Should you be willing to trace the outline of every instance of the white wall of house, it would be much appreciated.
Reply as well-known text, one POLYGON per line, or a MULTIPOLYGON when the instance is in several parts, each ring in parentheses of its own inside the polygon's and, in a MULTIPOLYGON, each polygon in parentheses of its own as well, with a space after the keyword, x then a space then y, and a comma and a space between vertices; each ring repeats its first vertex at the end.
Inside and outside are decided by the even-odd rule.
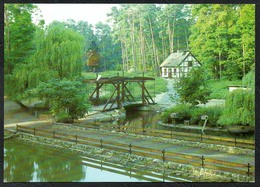
POLYGON ((180 73, 181 73, 179 68, 177 67, 163 67, 161 68, 162 76, 162 77, 166 78, 170 77, 179 77, 180 73), (171 76, 170 75, 171 73, 171 76))

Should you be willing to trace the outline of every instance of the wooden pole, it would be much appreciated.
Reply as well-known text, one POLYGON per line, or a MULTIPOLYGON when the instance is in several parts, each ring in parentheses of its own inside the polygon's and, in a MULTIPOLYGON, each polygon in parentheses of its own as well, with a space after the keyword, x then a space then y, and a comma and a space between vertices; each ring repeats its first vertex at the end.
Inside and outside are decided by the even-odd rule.
POLYGON ((125 83, 126 82, 122 81, 122 103, 124 103, 125 97, 125 83))
POLYGON ((129 153, 131 156, 132 150, 132 148, 131 150, 132 146, 133 145, 129 144, 129 153))
POLYGON ((121 84, 117 83, 117 99, 116 97, 117 103, 117 108, 120 108, 121 107, 120 100, 120 85, 121 84))
POLYGON ((145 97, 144 92, 145 86, 144 85, 144 81, 142 81, 142 87, 141 85, 142 91, 142 104, 145 104, 145 97))
POLYGON ((248 169, 247 173, 249 177, 250 173, 250 170, 251 166, 249 162, 247 166, 248 169))
POLYGON ((100 92, 99 91, 100 87, 99 89, 99 83, 97 83, 96 86, 97 91, 96 94, 96 99, 99 99, 100 92))
POLYGON ((162 150, 163 158, 163 162, 165 162, 165 149, 162 150))
POLYGON ((203 155, 201 158, 202 162, 201 165, 203 169, 205 165, 204 162, 205 159, 203 155))

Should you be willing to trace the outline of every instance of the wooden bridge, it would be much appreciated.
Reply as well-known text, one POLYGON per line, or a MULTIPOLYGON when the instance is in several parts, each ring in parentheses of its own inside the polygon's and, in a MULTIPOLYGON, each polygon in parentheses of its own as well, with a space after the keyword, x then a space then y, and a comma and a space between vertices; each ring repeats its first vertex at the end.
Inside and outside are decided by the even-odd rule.
POLYGON ((148 77, 123 77, 118 76, 114 77, 111 77, 92 79, 83 80, 84 83, 89 83, 96 84, 96 86, 95 90, 91 93, 90 98, 90 100, 99 100, 100 98, 100 90, 103 86, 108 84, 113 85, 114 90, 113 90, 102 111, 104 111, 119 108, 130 105, 140 105, 155 104, 154 100, 145 86, 145 82, 149 80, 155 80, 154 78, 148 77), (134 91, 129 88, 129 83, 135 83, 140 86, 141 90, 141 102, 138 102, 136 98, 134 97, 133 92, 134 91))

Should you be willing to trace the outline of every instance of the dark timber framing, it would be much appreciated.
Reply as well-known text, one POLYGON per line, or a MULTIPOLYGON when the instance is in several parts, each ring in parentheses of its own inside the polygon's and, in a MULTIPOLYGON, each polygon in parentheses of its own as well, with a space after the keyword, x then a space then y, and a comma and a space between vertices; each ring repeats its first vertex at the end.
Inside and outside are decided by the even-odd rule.
POLYGON ((141 88, 142 105, 151 104, 155 104, 155 103, 152 97, 145 86, 145 82, 149 80, 155 80, 154 78, 148 77, 122 77, 116 76, 118 77, 102 78, 98 79, 100 80, 93 79, 89 79, 82 81, 85 83, 89 83, 96 84, 96 86, 95 90, 91 93, 90 98, 91 101, 93 99, 98 100, 100 96, 100 90, 102 86, 106 84, 110 84, 114 86, 114 90, 111 95, 109 99, 107 101, 102 111, 104 111, 123 107, 131 102, 137 102, 132 93, 130 92, 134 90, 132 90, 127 87, 130 82, 133 83, 137 83, 141 88), (115 108, 113 106, 116 104, 115 108))

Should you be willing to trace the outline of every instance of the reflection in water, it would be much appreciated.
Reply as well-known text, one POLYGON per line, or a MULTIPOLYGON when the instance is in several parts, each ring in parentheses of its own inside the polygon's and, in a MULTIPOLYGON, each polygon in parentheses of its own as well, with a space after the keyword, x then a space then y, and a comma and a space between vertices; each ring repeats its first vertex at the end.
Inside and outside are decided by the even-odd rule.
POLYGON ((140 128, 147 129, 145 128, 154 129, 159 129, 163 127, 158 123, 160 120, 160 115, 162 114, 155 111, 135 111, 130 111, 128 112, 127 113, 126 118, 122 124, 122 126, 126 126, 135 128, 140 129, 140 128))
POLYGON ((4 142, 4 181, 7 182, 124 182, 165 181, 165 182, 175 180, 166 180, 161 177, 161 174, 153 175, 149 176, 149 172, 147 172, 125 167, 120 165, 96 160, 86 157, 74 154, 70 152, 48 146, 20 141, 13 139, 4 142))
POLYGON ((83 169, 77 156, 73 155, 72 159, 60 151, 56 149, 51 149, 50 147, 39 145, 35 145, 14 140, 9 140, 4 143, 5 156, 4 159, 4 180, 10 182, 26 182, 30 181, 37 182, 54 182, 58 181, 62 182, 75 180, 78 181, 85 176, 85 170, 83 169))

